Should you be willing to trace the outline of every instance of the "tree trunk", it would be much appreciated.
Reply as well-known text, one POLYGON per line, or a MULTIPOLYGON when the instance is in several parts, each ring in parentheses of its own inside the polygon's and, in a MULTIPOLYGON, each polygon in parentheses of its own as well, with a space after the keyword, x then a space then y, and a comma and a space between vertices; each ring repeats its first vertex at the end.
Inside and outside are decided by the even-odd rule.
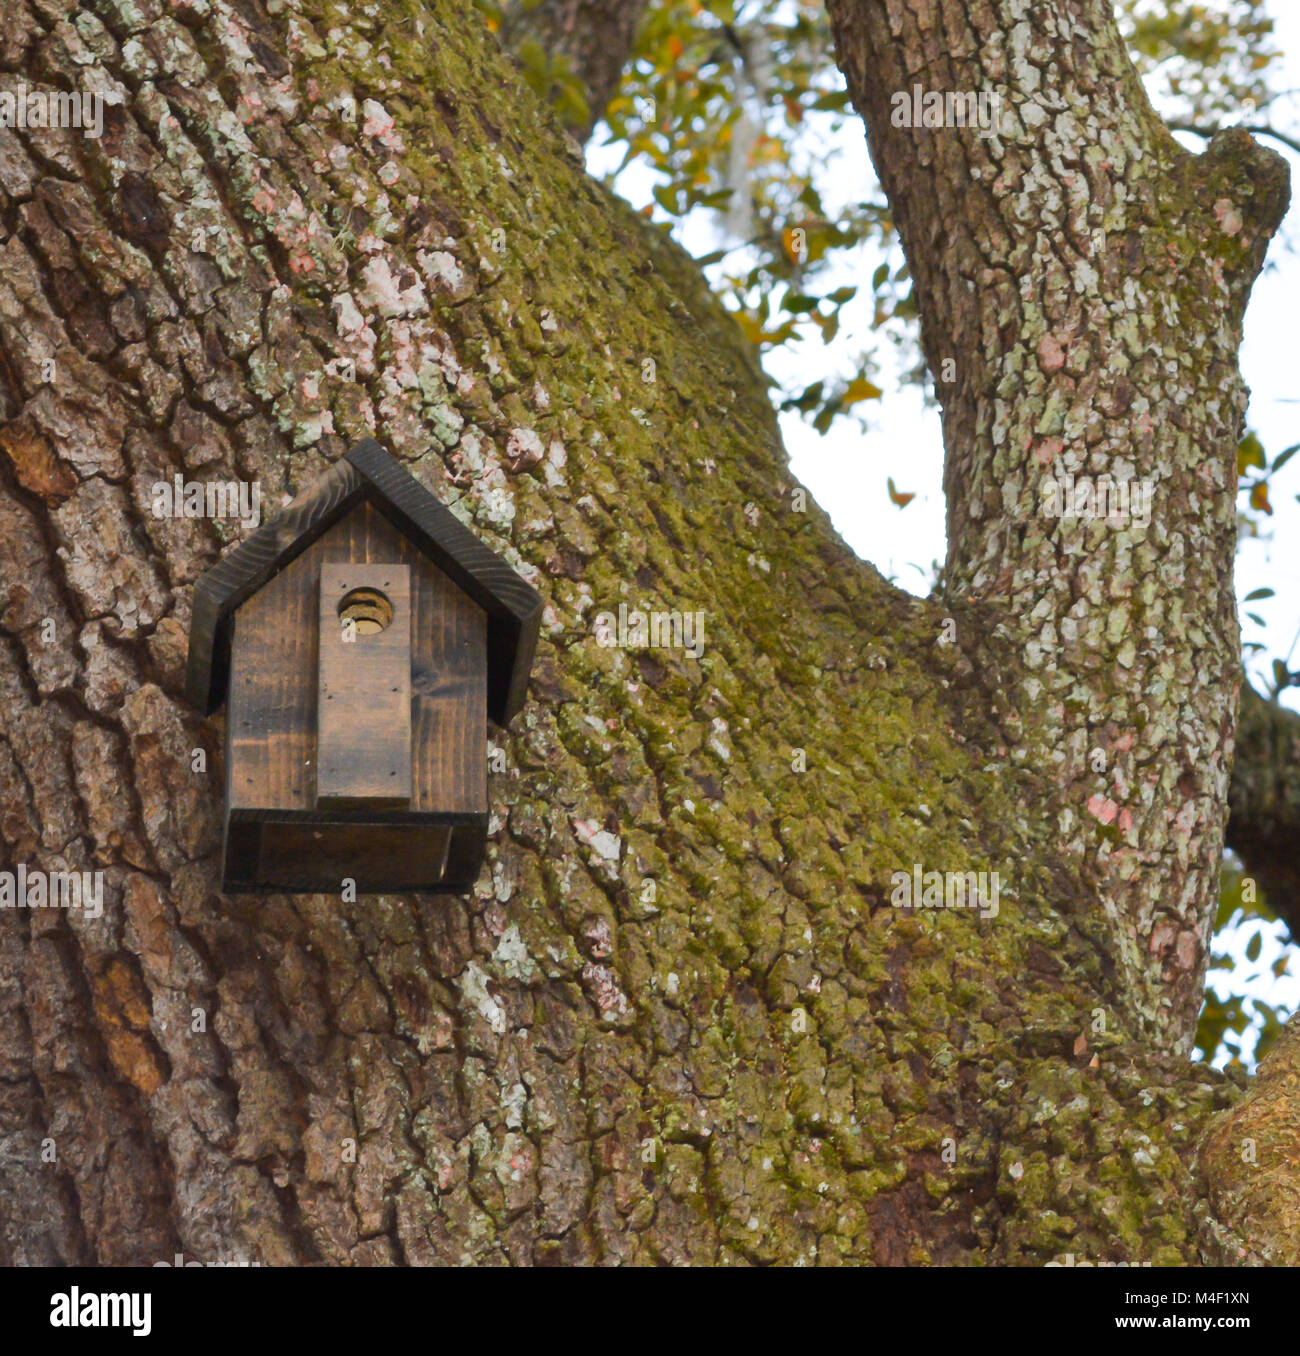
POLYGON ((466 7, 396 0, 373 17, 311 0, 18 1, 0 16, 0 69, 111 97, 102 140, 36 129, 0 132, 0 562, 0 828, 11 863, 105 872, 104 912, 0 910, 0 1090, 5 1136, 0 1261, 27 1263, 253 1259, 264 1263, 603 1262, 1046 1263, 1061 1255, 1157 1264, 1294 1251, 1296 1230, 1226 1172, 1241 1126, 1279 1123, 1276 1105, 1238 1104, 1197 1167, 1197 1141, 1237 1085, 1184 1059, 1221 823, 1232 695, 1223 504, 1239 398, 1232 353, 1245 290, 1280 202, 1271 161, 1243 143, 1182 159, 1136 99, 1111 30, 1077 20, 1070 71, 1095 66, 1133 104, 1108 131, 1076 119, 1076 151, 1108 203, 1089 309, 1031 224, 1055 190, 1031 166, 1061 148, 1014 144, 1006 181, 968 179, 990 277, 966 278, 977 249, 938 214, 971 142, 913 142, 911 168, 889 167, 866 72, 895 69, 913 18, 883 4, 840 8, 840 40, 918 281, 932 361, 949 323, 963 371, 947 417, 953 602, 910 599, 853 556, 791 481, 756 360, 681 251, 586 177, 564 137, 466 7), (173 477, 257 480, 268 506, 306 486, 358 438, 372 433, 542 590, 548 603, 528 707, 498 742, 488 866, 468 898, 218 895, 221 720, 203 721, 181 698, 191 586, 232 535, 219 522, 153 517, 150 487, 173 477), (1163 629, 1156 663, 1143 644, 1120 671, 1105 627, 1039 664, 1019 648, 1098 578, 1004 496, 1046 438, 1063 438, 1089 393, 1171 486, 1152 519, 1184 571, 1176 588, 1088 539, 1127 619, 1163 629), (891 906, 895 871, 997 869, 1006 883, 997 914, 891 906), (703 653, 604 647, 592 618, 620 605, 704 613, 703 653), (1112 750, 1148 837, 1084 836, 1083 730, 1112 750), (1131 339, 1129 386, 1089 386, 1080 344, 1110 360, 1131 339), (1125 316, 1103 305, 1129 274, 1137 287, 1125 316), (1044 304, 1010 286, 1038 268, 1044 304))

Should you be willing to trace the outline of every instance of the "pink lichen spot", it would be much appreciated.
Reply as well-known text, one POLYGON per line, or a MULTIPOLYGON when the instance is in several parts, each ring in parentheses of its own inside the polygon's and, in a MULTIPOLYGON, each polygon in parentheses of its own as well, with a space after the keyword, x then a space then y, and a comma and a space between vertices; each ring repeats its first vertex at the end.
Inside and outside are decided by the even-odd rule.
POLYGON ((1115 802, 1098 793, 1093 795, 1087 803, 1087 811, 1103 824, 1108 825, 1115 819, 1118 812, 1118 807, 1115 802))
POLYGON ((1063 440, 1059 437, 1049 437, 1039 440, 1034 450, 1034 454, 1040 465, 1049 465, 1063 451, 1063 440))
POLYGON ((1065 364, 1065 351, 1053 335, 1047 334, 1042 339, 1038 347, 1038 356, 1043 369, 1049 372, 1058 370, 1065 364))
POLYGON ((370 137, 380 137, 394 126, 394 120, 384 107, 376 101, 367 98, 363 105, 363 111, 365 118, 362 129, 363 135, 370 137))
POLYGON ((538 464, 542 459, 544 452, 542 441, 535 431, 522 428, 514 428, 508 437, 505 454, 511 470, 516 473, 526 470, 538 464))
POLYGON ((297 275, 311 271, 314 267, 314 261, 309 254, 298 252, 290 256, 289 264, 290 270, 297 275))
POLYGON ((1134 745, 1134 733, 1130 730, 1116 738, 1113 744, 1113 748, 1117 751, 1124 752, 1130 751, 1134 745))
POLYGON ((421 251, 416 256, 417 262, 429 281, 444 287, 453 292, 464 286, 466 280, 464 272, 453 255, 443 249, 431 252, 421 251))
POLYGON ((1121 832, 1127 836, 1131 832, 1134 823, 1134 819, 1131 811, 1126 808, 1119 812, 1118 822, 1121 832))
POLYGON ((603 829, 597 821, 574 819, 573 824, 574 833, 580 843, 593 849, 599 857, 607 861, 618 861, 621 847, 621 838, 603 829))
POLYGON ((396 129, 394 119, 382 105, 373 99, 367 99, 363 102, 362 109, 364 117, 362 132, 364 136, 377 139, 382 145, 391 150, 400 151, 404 148, 400 135, 396 129))
POLYGON ((303 378, 301 385, 301 391, 305 400, 310 401, 316 400, 319 396, 319 379, 314 376, 308 376, 303 378))
POLYGON ((1163 954, 1173 944, 1176 936, 1176 930, 1172 927, 1165 924, 1155 929, 1151 937, 1150 951, 1155 954, 1163 954))
POLYGON ((1175 816, 1173 822, 1173 828, 1180 838, 1189 840, 1197 825, 1198 815, 1198 807, 1196 802, 1191 799, 1184 803, 1175 816))
POLYGON ((269 213, 274 207, 274 196, 271 190, 262 187, 254 197, 252 201, 253 208, 260 213, 265 214, 269 213))
POLYGON ((386 186, 390 187, 395 184, 400 176, 400 171, 396 163, 390 159, 381 167, 378 173, 379 180, 386 186))
POLYGON ((393 276, 387 261, 382 256, 371 257, 362 272, 363 289, 360 294, 362 302, 378 309, 382 315, 393 317, 404 313, 406 305, 397 281, 393 276))
POLYGON ((630 1010, 628 999, 618 985, 616 976, 610 968, 589 962, 583 969, 582 978, 603 1018, 612 1020, 626 1016, 630 1010))
POLYGON ((605 959, 612 951, 612 938, 608 920, 601 918, 596 920, 586 928, 585 935, 589 943, 591 954, 595 959, 605 959))
POLYGON ((1175 946, 1175 957, 1177 965, 1184 971, 1191 971, 1195 966, 1199 956, 1200 948, 1200 941, 1196 933, 1191 931, 1182 931, 1178 936, 1175 946))
POLYGON ((1242 218, 1239 211, 1231 201, 1225 198, 1221 198, 1215 202, 1213 209, 1215 218, 1222 230, 1229 235, 1235 235, 1240 232, 1242 225, 1242 218))
POLYGON ((333 299, 333 307, 336 313, 336 326, 340 335, 344 336, 361 333, 366 327, 365 321, 350 293, 343 293, 333 299))

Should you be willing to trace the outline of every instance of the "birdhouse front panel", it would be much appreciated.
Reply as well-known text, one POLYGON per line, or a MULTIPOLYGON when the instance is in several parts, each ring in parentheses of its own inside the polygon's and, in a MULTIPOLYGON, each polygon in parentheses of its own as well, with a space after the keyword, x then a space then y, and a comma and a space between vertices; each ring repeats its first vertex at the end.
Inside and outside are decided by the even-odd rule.
POLYGON ((316 808, 409 808, 411 796, 412 617, 410 567, 403 563, 365 564, 325 562, 320 567, 317 637, 318 648, 316 808))
POLYGON ((487 620, 484 611, 371 503, 359 504, 236 609, 233 620, 227 729, 228 829, 226 888, 237 889, 259 882, 297 888, 338 889, 341 878, 356 880, 358 889, 399 889, 441 883, 453 862, 459 862, 454 821, 461 818, 467 839, 482 833, 486 817, 487 620), (382 811, 385 832, 357 833, 357 824, 377 825, 382 811))

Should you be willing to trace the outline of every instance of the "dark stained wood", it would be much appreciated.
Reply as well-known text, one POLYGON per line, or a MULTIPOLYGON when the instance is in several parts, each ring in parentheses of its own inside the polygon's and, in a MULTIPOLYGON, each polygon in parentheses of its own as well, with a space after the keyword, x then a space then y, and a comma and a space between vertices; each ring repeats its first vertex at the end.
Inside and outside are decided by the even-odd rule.
POLYGON ((276 889, 336 892, 351 878, 359 893, 394 890, 463 891, 473 884, 482 865, 487 829, 486 718, 507 721, 522 703, 540 622, 541 598, 370 440, 360 445, 284 513, 206 574, 196 588, 187 687, 192 701, 210 711, 227 698, 227 782, 223 888, 232 891, 276 889), (394 609, 392 625, 353 644, 341 644, 336 594, 361 585, 379 586, 394 609), (321 748, 337 773, 320 770, 321 748))
POLYGON ((232 621, 235 610, 365 496, 365 479, 346 458, 333 467, 304 494, 299 496, 272 522, 265 524, 203 574, 195 584, 190 631, 186 689, 189 702, 208 715, 227 697, 232 621))
POLYGON ((318 665, 316 799, 318 808, 406 808, 411 800, 412 742, 411 738, 412 610, 411 566, 398 563, 371 564, 324 562, 320 568, 318 615, 318 665), (340 618, 349 596, 366 589, 387 606, 388 623, 373 634, 340 618))
POLYGON ((266 824, 261 838, 258 879, 267 885, 298 889, 304 881, 316 888, 342 891, 344 880, 352 880, 359 894, 385 889, 409 888, 414 884, 437 885, 446 874, 453 829, 448 825, 417 826, 387 823, 360 823, 329 825, 290 821, 266 824))
POLYGON ((461 892, 473 885, 483 862, 487 815, 438 817, 397 811, 376 818, 372 812, 270 812, 236 811, 228 825, 222 890, 232 894, 274 889, 340 894, 346 880, 353 880, 358 895, 386 891, 461 892))
POLYGON ((486 547, 372 438, 358 444, 318 482, 202 576, 195 587, 186 692, 193 705, 208 713, 216 709, 227 694, 233 617, 240 607, 363 501, 373 505, 484 612, 487 620, 487 715, 504 726, 522 706, 538 636, 542 606, 541 596, 495 553, 486 547))
POLYGON ((379 507, 402 531, 412 537, 443 571, 481 605, 488 616, 488 713, 497 724, 505 726, 524 703, 541 620, 542 597, 499 556, 493 552, 371 438, 358 443, 347 455, 347 460, 364 475, 379 494, 379 507))
POLYGON ((327 563, 405 564, 411 573, 411 811, 419 813, 482 815, 486 808, 486 614, 372 505, 362 502, 240 606, 233 620, 233 673, 227 713, 228 812, 247 810, 308 812, 316 810, 319 578, 327 563))

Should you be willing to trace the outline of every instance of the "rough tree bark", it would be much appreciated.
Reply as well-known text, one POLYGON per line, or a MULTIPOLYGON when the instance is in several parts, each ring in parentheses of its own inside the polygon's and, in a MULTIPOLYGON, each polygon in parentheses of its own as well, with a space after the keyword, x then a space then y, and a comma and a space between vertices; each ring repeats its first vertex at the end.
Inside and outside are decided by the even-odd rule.
POLYGON ((1239 1134, 1255 1133, 1272 1183, 1289 1181, 1286 1101, 1186 1063, 1236 674, 1225 667, 1231 611, 1221 503, 1239 400, 1233 355, 1240 305, 1284 196, 1270 159, 1233 141, 1195 162, 1162 138, 1100 13, 954 16, 959 6, 839 6, 841 49, 919 281, 932 359, 954 345, 961 377, 947 414, 954 546, 949 600, 919 601, 888 587, 793 491, 757 363, 684 254, 596 185, 467 6, 400 0, 366 8, 313 0, 18 0, 0 16, 0 71, 113 98, 105 136, 0 130, 0 826, 8 862, 105 871, 105 913, 0 912, 0 1261, 33 1263, 251 1259, 267 1263, 604 1262, 1045 1263, 1061 1255, 1151 1263, 1295 1255, 1288 1196, 1232 1171, 1239 1134), (225 544, 220 523, 153 518, 149 487, 172 476, 260 480, 267 503, 307 485, 354 440, 372 432, 544 591, 549 605, 529 705, 500 746, 488 869, 467 899, 217 895, 221 731, 181 699, 190 586, 225 544), (1156 515, 1183 577, 1137 570, 1143 542, 1065 541, 1015 508, 1050 438, 1149 461, 1165 477, 1156 515), (876 94, 902 74, 946 81, 950 51, 984 52, 990 80, 1071 105, 996 151, 964 138, 888 143, 876 94), (891 908, 891 873, 913 867, 1001 871, 998 916, 891 908), (706 613, 704 654, 602 648, 590 621, 620 603, 706 613), (1107 746, 1138 825, 1091 812, 1080 748, 1107 746), (1095 558, 1122 617, 1159 631, 1159 670, 1147 635, 1109 636, 1095 558), (1062 256, 1038 243, 1055 200, 1062 256), (1054 620, 1065 649, 1023 638, 1054 620), (1129 339, 1127 385, 1108 367, 1129 339), (1066 637, 1074 597, 1090 608, 1066 637))

